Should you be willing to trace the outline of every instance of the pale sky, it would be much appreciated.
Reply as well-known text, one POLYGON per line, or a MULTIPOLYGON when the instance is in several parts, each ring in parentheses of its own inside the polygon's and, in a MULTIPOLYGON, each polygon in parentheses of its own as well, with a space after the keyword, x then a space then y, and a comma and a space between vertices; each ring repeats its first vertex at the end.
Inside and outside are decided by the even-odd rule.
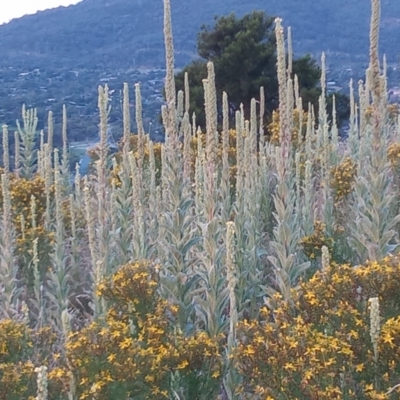
POLYGON ((77 3, 81 0, 0 0, 0 24, 11 21, 11 19, 21 17, 27 14, 33 14, 39 11, 51 8, 62 6, 66 6, 77 3))

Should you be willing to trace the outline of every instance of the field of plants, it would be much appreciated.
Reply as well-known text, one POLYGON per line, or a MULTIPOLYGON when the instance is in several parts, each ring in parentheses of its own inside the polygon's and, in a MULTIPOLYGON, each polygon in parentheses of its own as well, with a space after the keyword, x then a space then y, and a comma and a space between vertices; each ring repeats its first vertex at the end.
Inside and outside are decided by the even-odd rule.
POLYGON ((319 115, 304 112, 297 79, 292 72, 292 53, 290 33, 286 43, 281 19, 275 20, 278 54, 279 108, 267 123, 263 87, 258 100, 251 100, 250 120, 245 120, 243 108, 231 117, 228 94, 217 100, 213 63, 208 63, 208 77, 204 82, 206 127, 198 127, 189 107, 189 77, 185 76, 185 90, 176 93, 174 81, 174 56, 169 0, 164 0, 164 28, 167 72, 165 84, 166 104, 161 110, 166 133, 165 144, 151 142, 142 125, 140 84, 134 87, 136 134, 131 134, 129 85, 124 84, 124 130, 118 154, 110 155, 107 146, 108 87, 99 87, 100 143, 90 151, 93 162, 90 175, 71 180, 68 168, 67 109, 63 116, 63 149, 53 148, 53 114, 49 114, 47 132, 36 139, 37 112, 23 108, 22 119, 15 136, 15 159, 9 158, 8 129, 3 125, 3 157, 0 198, 0 400, 75 400, 82 399, 115 400, 146 399, 205 400, 261 399, 265 400, 400 399, 400 256, 396 255, 400 242, 400 119, 398 106, 387 102, 385 59, 381 64, 378 53, 380 0, 372 0, 370 60, 365 82, 351 82, 351 112, 349 138, 341 141, 334 116, 330 122, 326 112, 325 59, 323 54, 319 115))

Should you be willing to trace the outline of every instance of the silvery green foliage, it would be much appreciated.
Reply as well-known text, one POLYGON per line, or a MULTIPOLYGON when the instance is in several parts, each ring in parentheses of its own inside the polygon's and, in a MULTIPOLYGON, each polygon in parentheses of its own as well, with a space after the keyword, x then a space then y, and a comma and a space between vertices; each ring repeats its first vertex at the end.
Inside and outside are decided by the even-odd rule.
POLYGON ((237 344, 237 339, 236 328, 238 321, 237 296, 235 291, 238 281, 238 271, 236 261, 234 222, 230 221, 226 225, 226 236, 225 240, 226 254, 226 258, 225 262, 226 266, 226 272, 229 295, 229 327, 225 357, 226 361, 225 367, 225 371, 223 382, 224 389, 229 400, 237 399, 236 389, 240 386, 241 381, 239 375, 232 364, 231 357, 237 344))
POLYGON ((193 211, 193 201, 192 192, 187 188, 188 182, 183 177, 183 160, 176 146, 179 145, 172 139, 167 144, 163 159, 162 174, 162 202, 160 206, 160 219, 158 243, 158 261, 162 265, 161 276, 161 290, 162 294, 180 306, 179 322, 182 330, 194 328, 193 311, 193 305, 192 301, 197 282, 200 278, 194 273, 196 260, 192 250, 195 245, 201 241, 195 222, 196 218, 193 211))
POLYGON ((0 228, 0 317, 7 318, 12 318, 16 310, 15 307, 17 303, 21 290, 17 285, 17 279, 18 267, 16 264, 14 255, 15 237, 14 228, 12 222, 11 209, 10 184, 8 174, 1 174, 1 188, 3 200, 3 207, 0 228))
MULTIPOLYGON (((310 262, 303 262, 298 254, 298 244, 303 235, 301 224, 298 216, 295 212, 296 208, 295 189, 295 174, 291 165, 291 159, 284 159, 281 153, 281 149, 277 147, 275 156, 277 167, 277 182, 275 194, 273 196, 275 209, 274 214, 276 224, 274 228, 274 236, 270 244, 272 254, 268 258, 272 265, 275 285, 278 290, 288 300, 291 296, 290 290, 296 283, 298 279, 310 266, 310 262)), ((265 294, 271 294, 276 290, 271 287, 265 287, 265 294)))
POLYGON ((206 330, 212 338, 226 331, 228 320, 227 311, 229 291, 226 282, 224 265, 226 258, 226 248, 220 244, 224 243, 225 233, 224 219, 219 200, 222 193, 219 185, 220 181, 219 161, 216 156, 218 139, 216 135, 217 129, 217 108, 214 69, 212 63, 207 63, 208 79, 203 81, 205 90, 206 128, 206 143, 205 152, 198 166, 202 169, 202 182, 201 186, 203 191, 202 207, 199 207, 199 214, 197 223, 202 240, 197 248, 199 262, 196 268, 196 274, 199 278, 199 294, 193 299, 200 327, 206 330))
POLYGON ((22 110, 22 116, 23 126, 21 127, 20 123, 17 119, 17 127, 21 141, 21 166, 20 175, 28 179, 32 177, 35 170, 35 162, 37 158, 35 150, 34 152, 38 120, 37 113, 37 109, 26 109, 25 105, 23 105, 22 110))
POLYGON ((115 246, 117 259, 123 264, 127 263, 131 258, 130 249, 132 232, 134 227, 132 223, 133 215, 132 188, 132 181, 130 175, 130 170, 128 158, 123 156, 122 167, 117 176, 120 182, 120 186, 113 189, 114 195, 114 211, 115 225, 112 230, 114 244, 115 246))
MULTIPOLYGON (((237 246, 238 283, 236 291, 238 299, 238 311, 240 316, 255 318, 258 314, 262 298, 261 284, 265 281, 265 267, 261 258, 266 254, 265 236, 263 232, 266 221, 262 214, 269 211, 269 183, 267 165, 264 157, 264 162, 256 156, 254 151, 251 147, 251 136, 245 138, 243 168, 238 170, 237 181, 241 180, 243 186, 242 190, 237 191, 237 197, 234 204, 235 216, 234 220, 237 240, 237 246), (243 179, 238 175, 243 173, 243 179)), ((251 135, 257 135, 254 131, 251 135)))
MULTIPOLYGON (((132 254, 132 260, 145 259, 148 255, 149 248, 146 239, 146 232, 147 228, 146 225, 144 208, 145 200, 145 194, 143 178, 144 172, 144 167, 139 168, 139 163, 142 163, 143 159, 139 154, 138 161, 132 153, 129 154, 130 172, 132 179, 132 195, 133 211, 131 223, 132 225, 132 236, 131 240, 132 254)), ((143 148, 138 150, 143 152, 143 148)))
MULTIPOLYGON (((400 218, 398 211, 398 200, 393 177, 387 157, 387 145, 392 141, 393 129, 387 121, 387 111, 386 96, 382 94, 381 100, 373 105, 373 117, 369 122, 363 121, 363 132, 361 132, 361 145, 358 154, 358 173, 351 205, 352 213, 349 224, 350 232, 348 242, 356 256, 354 262, 362 263, 368 260, 380 260, 385 256, 394 252, 398 247, 399 241, 397 229, 400 218), (376 123, 377 114, 382 122, 376 123), (377 135, 377 129, 379 129, 379 135, 377 135)), ((361 102, 365 104, 365 97, 361 102)), ((366 89, 368 95, 368 85, 366 89)))
POLYGON ((68 254, 65 245, 65 233, 62 210, 63 192, 62 179, 60 169, 58 152, 55 148, 54 165, 55 201, 55 220, 51 227, 55 233, 55 241, 53 247, 53 253, 51 254, 52 266, 46 277, 49 289, 46 294, 46 299, 49 310, 46 312, 51 313, 51 322, 55 327, 56 331, 62 331, 62 311, 69 308, 69 299, 71 289, 75 289, 72 278, 71 269, 71 265, 68 261, 68 254))
POLYGON ((358 177, 355 186, 354 201, 352 206, 354 221, 351 225, 351 235, 348 240, 349 244, 352 248, 357 256, 356 262, 362 263, 368 260, 379 260, 390 253, 394 253, 398 246, 398 235, 396 227, 400 221, 400 215, 396 213, 397 198, 392 185, 392 178, 389 172, 388 166, 377 160, 380 164, 377 169, 370 165, 365 167, 363 175, 358 177))
POLYGON ((274 180, 271 175, 272 165, 272 157, 268 153, 265 146, 262 145, 260 140, 260 147, 259 166, 260 170, 259 183, 260 186, 259 190, 260 196, 260 213, 259 217, 262 224, 263 237, 272 236, 273 225, 272 206, 272 188, 274 184, 274 180))
POLYGON ((197 313, 197 316, 201 324, 211 337, 215 337, 220 334, 226 331, 228 320, 226 311, 228 303, 229 293, 225 276, 224 265, 226 253, 225 247, 221 245, 224 241, 225 229, 222 224, 221 218, 220 207, 218 203, 218 191, 216 177, 215 164, 203 162, 205 195, 204 200, 204 208, 198 223, 201 239, 201 244, 198 248, 198 254, 199 262, 196 267, 196 274, 199 278, 199 294, 193 299, 197 313))

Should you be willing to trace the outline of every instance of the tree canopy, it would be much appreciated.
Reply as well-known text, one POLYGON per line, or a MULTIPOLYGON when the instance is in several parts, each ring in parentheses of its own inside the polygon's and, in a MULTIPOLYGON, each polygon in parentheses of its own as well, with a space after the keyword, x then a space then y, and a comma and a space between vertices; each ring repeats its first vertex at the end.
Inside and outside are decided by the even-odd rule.
MULTIPOLYGON (((185 71, 189 74, 191 109, 196 115, 198 125, 205 126, 203 79, 207 78, 207 62, 212 61, 215 69, 217 94, 220 101, 224 90, 228 95, 231 115, 240 108, 242 102, 248 118, 251 99, 258 98, 261 85, 265 88, 265 102, 267 115, 278 108, 278 84, 276 67, 277 61, 276 41, 274 29, 274 17, 269 16, 263 11, 255 11, 238 19, 234 13, 227 16, 216 17, 214 26, 203 25, 198 35, 197 47, 200 58, 195 60, 178 73, 175 78, 178 90, 183 90, 185 71)), ((314 59, 308 54, 293 60, 293 77, 296 73, 299 82, 300 94, 303 98, 303 103, 306 109, 309 102, 318 108, 318 97, 321 92, 319 86, 321 70, 314 59)))

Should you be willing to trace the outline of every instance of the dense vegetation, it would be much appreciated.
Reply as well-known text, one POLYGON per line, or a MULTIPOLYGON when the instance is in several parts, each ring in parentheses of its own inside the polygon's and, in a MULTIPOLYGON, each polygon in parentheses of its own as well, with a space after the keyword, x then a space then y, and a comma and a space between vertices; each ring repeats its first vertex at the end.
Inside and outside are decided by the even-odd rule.
MULTIPOLYGON (((203 80, 207 78, 207 62, 213 62, 216 77, 215 82, 219 120, 222 120, 222 92, 229 92, 229 119, 232 124, 234 120, 235 112, 243 108, 245 118, 249 120, 251 98, 258 98, 260 87, 264 88, 265 95, 264 102, 268 123, 272 112, 278 108, 278 79, 276 75, 277 51, 274 29, 274 19, 261 11, 255 11, 240 18, 236 17, 233 13, 228 16, 216 18, 214 26, 203 26, 198 35, 197 49, 200 58, 193 61, 175 76, 176 87, 178 91, 184 91, 186 74, 190 77, 189 83, 190 109, 195 113, 197 125, 205 126, 204 95, 203 80)), ((308 55, 297 58, 292 57, 287 60, 289 73, 291 80, 296 76, 299 94, 302 99, 306 112, 312 105, 317 115, 319 105, 321 70, 316 61, 308 55)), ((330 107, 329 118, 332 119, 332 96, 336 96, 337 104, 342 106, 336 108, 337 123, 339 127, 343 120, 347 120, 350 114, 349 99, 342 93, 330 93, 327 100, 330 107)), ((292 48, 292 39, 290 34, 288 41, 292 48)))
POLYGON ((9 129, 3 126, 0 214, 0 400, 161 399, 365 400, 397 399, 400 392, 400 262, 398 251, 400 244, 400 115, 398 106, 387 104, 385 71, 378 57, 379 0, 372 0, 370 63, 366 82, 359 82, 359 103, 351 93, 350 132, 347 141, 339 141, 334 104, 330 122, 326 108, 325 64, 322 56, 321 94, 317 125, 311 112, 304 112, 300 95, 287 68, 284 35, 280 19, 275 19, 279 103, 268 128, 272 136, 265 136, 265 93, 260 87, 259 104, 252 98, 249 119, 238 109, 233 126, 229 124, 229 97, 222 93, 222 127, 218 129, 214 64, 207 62, 207 78, 204 82, 206 126, 202 129, 190 123, 189 87, 177 95, 174 80, 174 57, 169 0, 164 0, 166 64, 166 104, 161 110, 166 133, 165 143, 153 143, 145 132, 140 85, 135 85, 137 135, 131 132, 129 84, 123 85, 123 132, 118 153, 111 155, 107 144, 109 87, 99 86, 100 143, 90 151, 93 161, 91 173, 83 178, 77 172, 74 181, 70 182, 66 110, 62 116, 62 149, 55 148, 51 114, 47 138, 41 135, 39 149, 34 148, 38 121, 36 111, 23 107, 21 124, 16 127, 14 160, 9 157, 9 129))

